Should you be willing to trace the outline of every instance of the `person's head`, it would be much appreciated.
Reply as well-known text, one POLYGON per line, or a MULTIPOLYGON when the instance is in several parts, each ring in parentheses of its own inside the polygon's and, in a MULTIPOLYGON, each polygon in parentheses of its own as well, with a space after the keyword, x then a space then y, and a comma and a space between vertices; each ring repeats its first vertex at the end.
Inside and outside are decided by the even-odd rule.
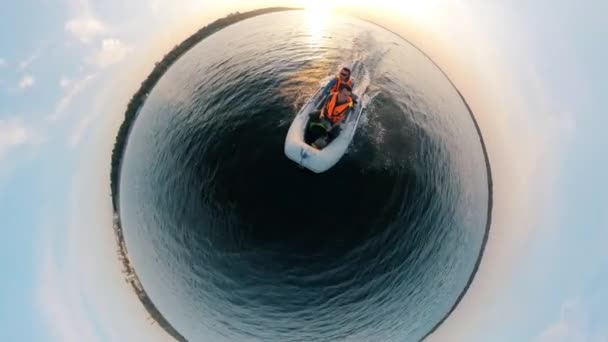
POLYGON ((339 75, 340 79, 343 81, 348 81, 350 77, 351 73, 351 70, 347 67, 343 67, 340 72, 339 75))
POLYGON ((339 88, 338 97, 338 99, 345 102, 352 93, 352 89, 349 85, 345 84, 341 84, 339 88))

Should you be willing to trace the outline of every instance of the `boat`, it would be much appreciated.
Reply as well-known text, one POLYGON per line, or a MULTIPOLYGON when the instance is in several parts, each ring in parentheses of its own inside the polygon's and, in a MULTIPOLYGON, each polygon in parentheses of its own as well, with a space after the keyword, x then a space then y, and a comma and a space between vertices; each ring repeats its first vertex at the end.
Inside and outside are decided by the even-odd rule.
POLYGON ((341 130, 339 135, 330 141, 328 145, 321 149, 312 146, 306 143, 304 138, 309 119, 309 113, 314 110, 320 108, 325 98, 322 91, 322 86, 303 106, 295 117, 288 131, 285 141, 284 151, 286 156, 291 160, 303 167, 315 173, 323 173, 336 165, 346 152, 353 138, 363 111, 363 106, 360 101, 356 101, 354 106, 350 109, 344 121, 340 124, 341 130))

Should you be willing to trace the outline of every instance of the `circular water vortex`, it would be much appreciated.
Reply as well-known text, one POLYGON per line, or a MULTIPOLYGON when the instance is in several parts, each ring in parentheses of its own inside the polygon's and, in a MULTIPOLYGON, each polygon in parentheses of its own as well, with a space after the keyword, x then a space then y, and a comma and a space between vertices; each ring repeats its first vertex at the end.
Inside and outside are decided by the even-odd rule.
POLYGON ((172 66, 149 95, 133 127, 124 156, 120 182, 120 214, 129 255, 146 292, 165 318, 190 341, 419 341, 448 315, 467 287, 478 263, 486 236, 490 198, 487 166, 481 141, 468 108, 452 84, 430 60, 404 40, 372 24, 348 17, 335 18, 321 33, 310 29, 304 13, 292 12, 263 15, 234 24, 201 41, 172 66), (294 114, 329 74, 345 61, 363 66, 354 72, 356 86, 367 87, 368 107, 348 154, 334 168, 321 175, 301 169, 283 155, 284 139, 294 114))

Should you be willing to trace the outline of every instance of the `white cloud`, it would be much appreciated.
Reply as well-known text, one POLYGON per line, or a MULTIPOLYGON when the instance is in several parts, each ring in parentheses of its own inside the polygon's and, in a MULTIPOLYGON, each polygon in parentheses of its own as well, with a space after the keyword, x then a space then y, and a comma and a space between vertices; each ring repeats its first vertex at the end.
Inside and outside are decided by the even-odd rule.
POLYGON ((70 14, 71 12, 71 19, 65 23, 64 30, 70 34, 81 42, 87 44, 91 42, 95 38, 109 31, 107 26, 95 14, 89 0, 66 0, 70 14))
POLYGON ((30 133, 27 127, 23 124, 21 120, 13 118, 14 119, 0 119, 0 158, 11 149, 27 143, 30 137, 30 133))
POLYGON ((561 308, 559 320, 544 331, 536 338, 535 342, 562 342, 574 341, 581 342, 588 341, 583 330, 584 326, 584 313, 582 310, 579 300, 571 300, 564 303, 561 308))
POLYGON ((25 122, 19 117, 14 116, 6 118, 0 118, 0 190, 5 184, 10 181, 14 172, 27 163, 35 159, 38 155, 38 146, 47 141, 43 132, 33 124, 25 122))
POLYGON ((586 308, 582 303, 580 299, 572 299, 562 303, 559 320, 547 328, 535 338, 534 342, 604 342, 608 341, 608 335, 600 330, 595 328, 591 324, 590 315, 586 308))
POLYGON ((124 44, 124 43, 117 39, 103 39, 100 50, 93 56, 89 58, 88 62, 95 65, 100 68, 104 68, 120 62, 124 59, 129 51, 129 47, 124 44))
POLYGON ((84 135, 94 119, 92 115, 87 115, 82 118, 75 126, 69 138, 69 142, 70 146, 74 147, 80 144, 84 135))
POLYGON ((7 64, 6 60, 2 58, 0 58, 0 67, 5 67, 7 64))
POLYGON ((83 43, 88 43, 95 37, 108 31, 107 30, 106 26, 99 20, 94 17, 89 15, 84 17, 71 19, 65 25, 65 30, 78 39, 83 43))
POLYGON ((47 138, 40 126, 37 125, 37 122, 27 122, 17 116, 10 116, 12 117, 0 118, 0 159, 12 150, 26 146, 33 147, 43 144, 47 142, 47 138))
POLYGON ((64 76, 62 76, 59 82, 61 88, 67 88, 72 82, 72 80, 64 76))
POLYGON ((26 89, 32 87, 35 83, 35 79, 33 76, 29 75, 25 75, 20 81, 19 84, 19 88, 22 89, 26 89))
POLYGON ((60 81, 60 86, 66 90, 62 98, 56 103, 54 114, 49 117, 50 120, 53 121, 60 119, 62 112, 63 114, 71 104, 75 97, 85 90, 88 85, 98 76, 95 74, 89 74, 78 80, 73 81, 63 77, 60 81))
POLYGON ((160 0, 149 0, 148 2, 148 6, 151 11, 156 14, 157 13, 159 13, 160 9, 160 0))
POLYGON ((20 62, 17 69, 18 72, 21 72, 27 69, 35 60, 39 58, 39 52, 36 52, 20 62))

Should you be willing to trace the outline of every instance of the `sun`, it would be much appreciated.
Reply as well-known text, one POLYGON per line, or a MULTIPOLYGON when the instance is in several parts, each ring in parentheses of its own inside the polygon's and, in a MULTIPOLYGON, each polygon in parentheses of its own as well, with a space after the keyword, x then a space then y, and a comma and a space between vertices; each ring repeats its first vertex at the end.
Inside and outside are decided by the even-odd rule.
POLYGON ((327 20, 329 20, 329 12, 331 8, 325 3, 321 1, 307 1, 305 5, 305 20, 307 28, 310 34, 311 45, 316 45, 320 42, 324 32, 325 32, 327 25, 327 20))

